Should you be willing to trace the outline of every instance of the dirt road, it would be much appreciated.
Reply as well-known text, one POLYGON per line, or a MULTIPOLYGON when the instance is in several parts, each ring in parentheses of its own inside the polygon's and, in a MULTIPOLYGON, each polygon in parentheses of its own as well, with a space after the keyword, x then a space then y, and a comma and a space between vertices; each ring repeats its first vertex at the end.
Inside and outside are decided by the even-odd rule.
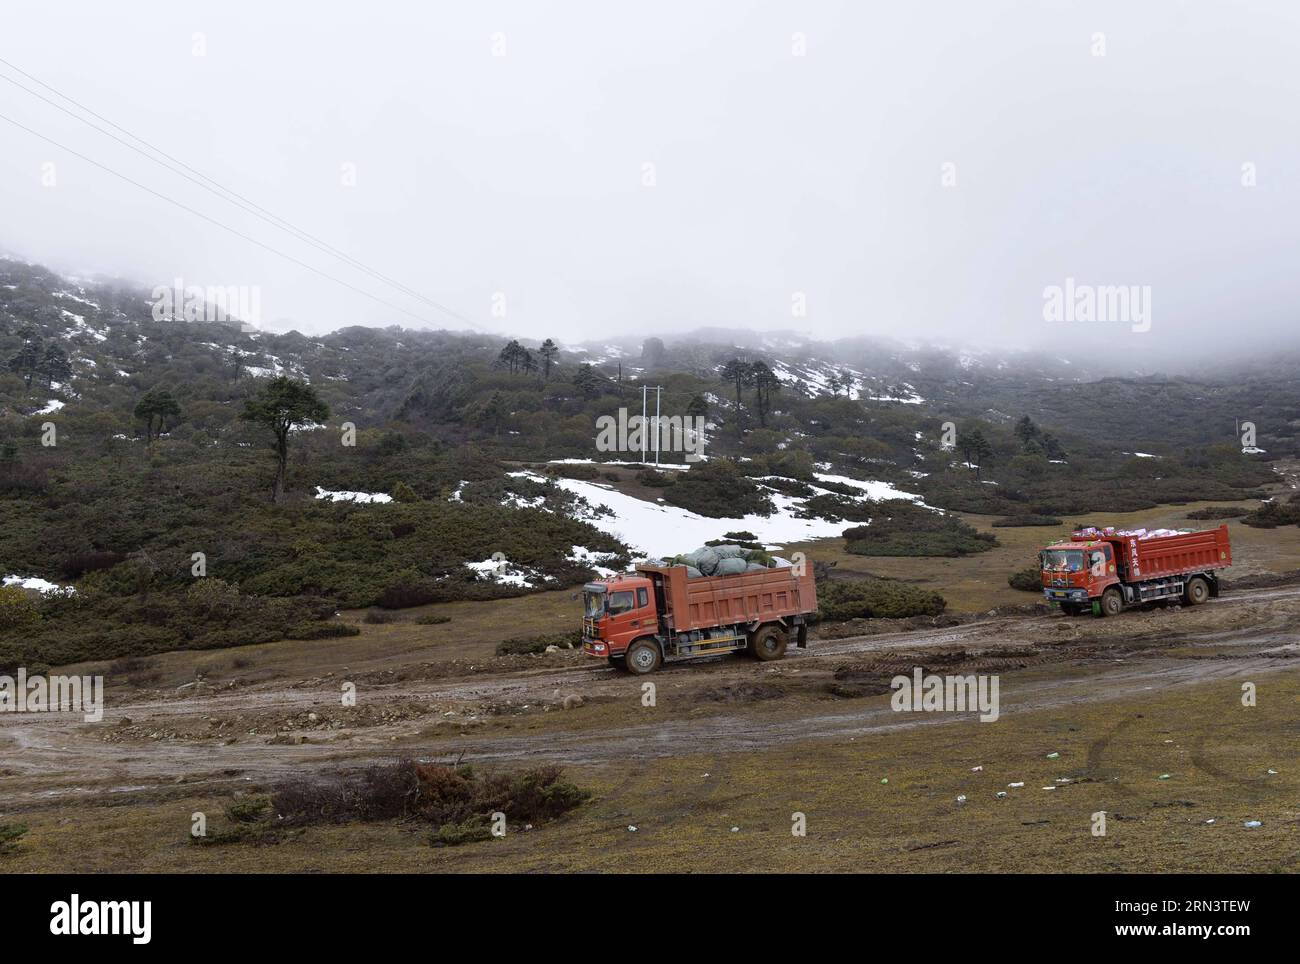
POLYGON ((698 753, 737 753, 807 741, 855 739, 906 728, 969 723, 975 713, 897 714, 883 697, 891 677, 919 665, 940 673, 998 673, 1002 715, 1117 700, 1212 680, 1256 680, 1288 666, 1300 652, 1300 586, 1233 593, 1197 609, 1138 611, 1103 620, 1059 616, 991 617, 957 626, 819 641, 773 665, 732 657, 669 666, 651 678, 633 678, 574 653, 506 661, 519 669, 445 677, 438 663, 407 664, 398 683, 330 671, 307 679, 164 693, 112 688, 102 722, 90 724, 71 714, 10 715, 0 730, 0 799, 3 810, 23 810, 52 800, 142 791, 183 782, 214 787, 269 781, 315 769, 358 766, 403 754, 494 762, 547 761, 579 766, 698 753), (339 696, 346 681, 356 685, 356 706, 344 707, 339 696), (643 706, 644 682, 655 684, 654 706, 643 706))

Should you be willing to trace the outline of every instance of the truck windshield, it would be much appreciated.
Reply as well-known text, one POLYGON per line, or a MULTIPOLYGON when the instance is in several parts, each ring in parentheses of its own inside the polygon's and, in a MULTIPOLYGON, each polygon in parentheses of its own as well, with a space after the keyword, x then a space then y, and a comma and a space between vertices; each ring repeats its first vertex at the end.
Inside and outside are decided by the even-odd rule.
POLYGON ((1069 550, 1049 549, 1042 552, 1042 565, 1044 570, 1074 572, 1082 571, 1083 565, 1083 552, 1078 550, 1069 550))
POLYGON ((584 608, 586 617, 595 617, 600 615, 604 612, 605 593, 589 592, 584 592, 584 608))

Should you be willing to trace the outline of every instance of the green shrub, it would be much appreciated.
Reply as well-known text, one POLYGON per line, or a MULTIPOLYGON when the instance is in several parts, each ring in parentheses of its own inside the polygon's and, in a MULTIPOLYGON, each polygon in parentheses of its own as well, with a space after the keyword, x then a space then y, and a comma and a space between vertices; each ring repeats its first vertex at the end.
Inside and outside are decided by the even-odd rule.
POLYGON ((419 496, 411 487, 404 482, 399 482, 393 487, 392 496, 396 501, 404 503, 411 503, 419 501, 419 496))
POLYGON ((1286 504, 1275 502, 1264 503, 1261 507, 1244 516, 1242 520, 1243 524, 1259 528, 1273 528, 1300 523, 1300 504, 1293 500, 1286 504))
POLYGON ((636 480, 647 487, 660 488, 665 488, 675 483, 677 472, 663 472, 647 468, 636 473, 636 480))
POLYGON ((476 815, 459 823, 449 822, 442 825, 430 835, 429 844, 435 847, 457 846, 468 843, 485 841, 492 838, 491 817, 484 815, 476 815))
POLYGON ((238 588, 216 577, 204 577, 197 580, 186 592, 186 599, 208 618, 215 620, 227 619, 237 611, 240 605, 240 596, 238 588))
POLYGON ((1211 506, 1189 512, 1187 518, 1194 520, 1217 520, 1244 517, 1252 510, 1245 507, 1219 506, 1211 506))
POLYGON ((1042 589, 1041 571, 1038 566, 1031 566, 1008 575, 1008 582, 1011 588, 1028 592, 1041 593, 1042 589))
POLYGON ((15 630, 27 627, 40 621, 41 617, 38 607, 29 596, 27 591, 17 586, 0 586, 0 631, 15 630))
POLYGON ((547 466, 546 473, 565 478, 583 481, 594 481, 599 478, 601 473, 598 466, 590 463, 562 463, 547 466))
POLYGON ((267 816, 270 811, 270 799, 264 796, 238 798, 225 807, 225 813, 228 819, 235 823, 253 823, 267 816))
POLYGON ((65 557, 60 564, 60 569, 65 579, 76 579, 90 572, 97 571, 110 568, 124 561, 126 557, 123 553, 91 551, 93 552, 76 553, 65 557))
POLYGON ((238 595, 231 600, 219 585, 215 590, 230 605, 208 608, 195 604, 190 593, 197 590, 200 595, 214 591, 211 577, 188 585, 185 590, 155 590, 143 596, 96 595, 77 606, 53 610, 38 623, 19 629, 0 629, 0 668, 43 662, 58 665, 93 659, 111 660, 147 656, 174 649, 202 650, 271 642, 288 638, 324 638, 358 633, 356 627, 327 622, 335 613, 333 602, 307 596, 284 599, 238 595))
POLYGON ((857 618, 900 618, 912 616, 937 616, 945 610, 946 602, 940 594, 905 584, 896 580, 869 577, 861 580, 824 582, 818 587, 819 606, 817 616, 818 620, 841 621, 857 618))
POLYGON ((358 627, 345 623, 319 622, 296 626, 286 631, 284 638, 290 640, 307 641, 321 639, 349 637, 360 635, 361 631, 358 627))
POLYGON ((820 494, 805 500, 804 507, 796 513, 803 518, 821 518, 832 521, 869 522, 880 512, 879 504, 868 501, 861 501, 848 495, 832 494, 820 494))
POLYGON ((811 486, 804 482, 787 478, 769 477, 763 479, 761 484, 785 495, 800 498, 813 498, 817 493, 811 486))
POLYGON ((847 552, 870 556, 958 556, 987 551, 998 545, 996 538, 990 533, 980 533, 950 513, 942 514, 903 500, 890 500, 878 503, 870 525, 851 528, 843 533, 847 552))
POLYGON ((418 625, 439 625, 447 623, 451 621, 452 617, 440 614, 424 614, 413 621, 418 625))
POLYGON ((0 855, 10 854, 18 850, 18 843, 28 831, 27 825, 13 823, 0 824, 0 855))
POLYGON ((561 768, 546 765, 514 775, 479 775, 471 767, 416 763, 406 760, 393 764, 369 767, 358 774, 337 775, 323 780, 295 780, 280 785, 271 796, 272 808, 282 826, 299 827, 318 824, 399 819, 431 823, 435 828, 429 842, 444 847, 490 838, 492 814, 504 813, 508 829, 528 823, 537 824, 556 819, 590 799, 591 793, 564 779, 561 768))
POLYGON ((665 502, 707 517, 723 518, 753 514, 767 516, 773 512, 772 503, 753 480, 746 477, 735 463, 725 459, 714 459, 694 466, 688 471, 680 473, 676 482, 664 490, 663 498, 665 502))
POLYGON ((1058 527, 1064 524, 1061 520, 1052 516, 1031 514, 1002 517, 992 523, 992 527, 1058 527))

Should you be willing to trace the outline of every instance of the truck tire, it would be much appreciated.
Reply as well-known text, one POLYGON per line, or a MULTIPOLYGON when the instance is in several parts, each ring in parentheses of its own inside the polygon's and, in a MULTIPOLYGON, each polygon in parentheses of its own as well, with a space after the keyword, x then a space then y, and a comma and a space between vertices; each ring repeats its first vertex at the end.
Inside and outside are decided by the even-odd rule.
POLYGON ((1112 587, 1106 590, 1101 597, 1100 606, 1100 615, 1104 617, 1118 615, 1124 608, 1123 598, 1119 590, 1112 587))
POLYGON ((625 653, 624 666, 627 671, 635 675, 645 675, 653 672, 659 668, 662 662, 662 655, 658 646, 653 640, 642 638, 634 641, 629 645, 625 653))
POLYGON ((1210 589, 1207 581, 1202 576, 1197 576, 1189 580, 1184 591, 1184 604, 1191 606, 1202 604, 1207 601, 1210 595, 1210 589))
POLYGON ((626 655, 620 655, 618 656, 612 656, 608 657, 608 664, 613 668, 620 670, 626 670, 626 655))
POLYGON ((785 655, 788 641, 787 634, 780 626, 771 625, 760 627, 752 636, 748 648, 751 655, 761 661, 768 661, 780 659, 785 655))
POLYGON ((1070 617, 1077 616, 1080 612, 1080 608, 1077 604, 1068 602, 1061 602, 1060 605, 1061 610, 1065 616, 1070 617))

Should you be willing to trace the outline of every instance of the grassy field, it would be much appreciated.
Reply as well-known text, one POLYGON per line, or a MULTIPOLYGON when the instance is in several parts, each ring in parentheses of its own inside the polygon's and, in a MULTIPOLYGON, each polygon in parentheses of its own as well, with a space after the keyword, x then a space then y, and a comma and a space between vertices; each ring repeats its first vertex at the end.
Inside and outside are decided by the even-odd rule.
MULTIPOLYGON (((111 712, 133 717, 140 732, 126 738, 116 722, 5 742, 15 754, 0 777, 24 804, 0 804, 0 824, 25 823, 29 832, 0 862, 0 871, 619 871, 1206 871, 1297 872, 1300 868, 1300 669, 1285 660, 1295 600, 1264 599, 1174 612, 1134 612, 1113 620, 1019 617, 971 624, 947 646, 1006 676, 1000 722, 909 720, 855 737, 840 732, 888 711, 884 694, 836 700, 825 685, 842 665, 874 660, 887 679, 888 652, 787 660, 760 670, 744 659, 668 670, 657 678, 662 706, 649 712, 639 703, 639 684, 570 653, 540 657, 495 657, 502 638, 572 629, 581 609, 571 589, 512 599, 419 607, 388 624, 364 624, 360 610, 341 614, 363 630, 359 637, 162 654, 150 663, 147 683, 109 674, 111 712), (187 838, 195 811, 220 824, 233 793, 267 791, 255 773, 308 773, 404 756, 452 760, 465 748, 516 750, 510 758, 470 753, 475 766, 512 770, 554 758, 594 799, 554 823, 487 842, 435 849, 427 826, 400 822, 322 826, 289 833, 278 844, 196 847, 187 838), (356 678, 375 717, 297 747, 276 737, 282 714, 337 714, 337 680, 356 678), (1120 687, 1125 676, 1160 662, 1204 672, 1203 681, 1120 687), (730 737, 636 749, 662 735, 659 724, 730 737), (1248 664, 1261 669, 1257 707, 1240 706, 1240 684, 1248 664), (19 769, 24 748, 47 754, 51 769, 19 769), (203 697, 176 691, 198 672, 213 686, 203 697), (599 754, 570 752, 620 740, 630 748, 599 754), (412 620, 428 612, 452 617, 449 623, 423 627, 412 620), (795 812, 807 815, 807 837, 790 834, 795 812), (1107 835, 1092 836, 1093 814, 1106 811, 1107 835), (572 691, 585 703, 572 713, 557 706, 572 691), (1238 664, 1262 648, 1276 659, 1238 664), (1016 707, 1034 686, 1041 698, 1016 707), (155 739, 154 728, 185 731, 155 739)), ((906 578, 944 593, 952 610, 973 611, 1037 600, 1007 587, 1005 577, 1069 529, 999 528, 1000 548, 962 559, 870 558, 845 554, 838 539, 796 547, 847 570, 906 578)), ((1260 531, 1230 521, 1238 575, 1300 569, 1300 527, 1260 531)), ((1196 528, 1185 516, 1200 504, 1063 521, 1196 528)), ((991 530, 992 516, 964 516, 973 526, 991 530)))
POLYGON ((568 769, 575 781, 595 792, 594 800, 554 824, 494 841, 444 849, 429 847, 426 826, 390 822, 309 829, 276 845, 196 847, 186 841, 192 812, 219 814, 226 801, 176 785, 166 800, 124 794, 46 808, 22 817, 31 829, 16 854, 0 859, 3 870, 376 872, 383 871, 1027 871, 1153 872, 1195 870, 1293 872, 1300 870, 1300 771, 1295 750, 1300 669, 1270 675, 1255 709, 1240 707, 1238 683, 1227 680, 1126 700, 1009 715, 997 725, 958 722, 904 728, 863 739, 814 740, 756 752, 697 754, 568 769), (1092 836, 1093 813, 1107 812, 1106 836, 1092 836), (806 814, 807 837, 791 835, 793 813, 806 814))

